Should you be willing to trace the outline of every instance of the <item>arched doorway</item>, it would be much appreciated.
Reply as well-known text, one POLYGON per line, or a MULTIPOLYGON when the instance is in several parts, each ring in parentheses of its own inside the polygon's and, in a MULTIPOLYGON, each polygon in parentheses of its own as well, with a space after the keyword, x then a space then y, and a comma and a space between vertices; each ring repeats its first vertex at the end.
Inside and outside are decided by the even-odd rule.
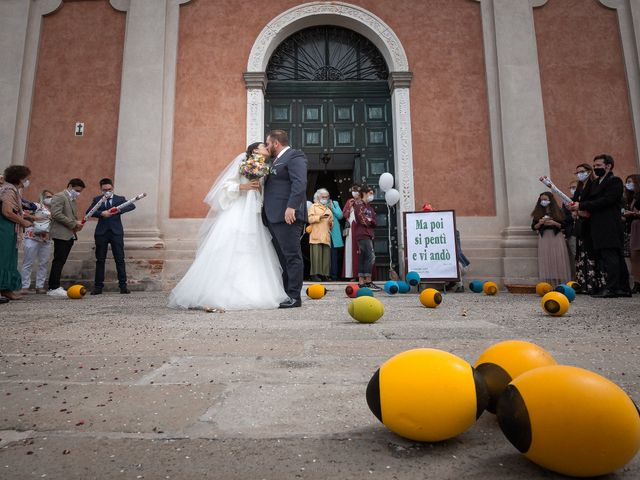
POLYGON ((388 79, 389 73, 384 57, 373 43, 358 33, 346 28, 330 25, 308 27, 294 33, 280 43, 271 56, 266 70, 267 86, 265 93, 264 125, 266 131, 277 128, 287 131, 292 145, 303 150, 309 161, 307 198, 311 200, 315 191, 320 187, 328 189, 332 199, 343 205, 350 196, 350 188, 353 183, 365 183, 376 188, 374 207, 378 214, 379 225, 375 232, 376 272, 378 279, 387 279, 390 255, 397 265, 397 242, 395 213, 389 218, 383 194, 377 186, 380 174, 394 171, 393 128, 391 101, 388 79), (391 225, 391 245, 389 241, 388 226, 391 225))

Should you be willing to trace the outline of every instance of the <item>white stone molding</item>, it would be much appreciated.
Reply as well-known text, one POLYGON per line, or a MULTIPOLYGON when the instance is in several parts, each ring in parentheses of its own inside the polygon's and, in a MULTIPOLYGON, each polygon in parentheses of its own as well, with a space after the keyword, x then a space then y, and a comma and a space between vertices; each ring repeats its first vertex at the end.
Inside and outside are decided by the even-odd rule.
POLYGON ((126 12, 129 10, 130 6, 130 1, 132 0, 109 0, 111 6, 115 9, 122 12, 126 12))
POLYGON ((0 171, 10 165, 12 161, 20 92, 20 88, 29 18, 30 3, 22 0, 6 0, 0 3, 0 65, 3 65, 0 69, 0 171))
POLYGON ((634 137, 636 149, 636 163, 640 168, 640 0, 599 0, 600 3, 606 7, 617 11, 627 81, 633 122, 634 137))
POLYGON ((160 197, 159 214, 160 224, 164 233, 165 224, 170 216, 173 148, 176 81, 177 59, 179 28, 179 10, 181 5, 187 3, 192 0, 169 0, 167 4, 167 11, 165 41, 164 82, 164 87, 162 135, 162 145, 159 178, 160 191, 165 193, 160 197))
POLYGON ((546 4, 548 0, 530 0, 530 4, 532 8, 535 8, 540 7, 546 4))
POLYGON ((376 46, 384 57, 391 75, 390 82, 393 111, 394 162, 397 187, 401 194, 401 199, 398 211, 398 240, 400 264, 404 262, 402 226, 402 212, 415 210, 409 86, 411 78, 407 56, 399 39, 393 30, 381 19, 372 13, 358 6, 336 1, 316 1, 295 6, 277 16, 269 22, 258 35, 253 45, 249 56, 245 78, 247 85, 247 144, 264 137, 264 91, 266 80, 259 84, 255 83, 260 74, 264 77, 270 57, 280 43, 296 31, 313 26, 324 25, 334 25, 350 29, 364 36, 376 46))
POLYGON ((62 6, 62 0, 34 0, 30 3, 28 22, 24 47, 24 54, 20 79, 18 105, 13 142, 11 164, 24 164, 25 160, 31 112, 34 90, 42 20, 43 16, 52 13, 62 6))

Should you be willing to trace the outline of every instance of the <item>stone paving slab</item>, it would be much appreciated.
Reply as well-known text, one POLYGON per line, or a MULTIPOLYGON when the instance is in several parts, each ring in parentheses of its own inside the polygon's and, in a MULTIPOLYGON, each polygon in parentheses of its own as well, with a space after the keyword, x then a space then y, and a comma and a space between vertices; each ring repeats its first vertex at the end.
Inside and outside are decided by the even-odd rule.
MULTIPOLYGON (((434 311, 420 306, 415 295, 377 296, 385 305, 385 316, 373 325, 359 325, 345 313, 349 300, 335 287, 323 300, 304 302, 302 309, 214 314, 198 311, 177 311, 166 308, 166 293, 107 294, 75 301, 31 295, 24 301, 0 305, 0 479, 174 478, 269 479, 299 478, 496 479, 563 478, 529 463, 507 442, 490 414, 485 413, 471 429, 452 440, 435 444, 412 442, 393 435, 370 414, 363 394, 370 377, 384 360, 409 348, 428 347, 449 351, 472 363, 489 345, 505 339, 528 339, 546 348, 559 362, 591 369, 619 384, 638 402, 640 395, 640 298, 595 300, 580 295, 566 316, 554 319, 541 313, 538 296, 500 294, 495 297, 472 294, 446 294, 443 305, 434 311)), ((640 479, 640 458, 636 458, 609 479, 640 479)))

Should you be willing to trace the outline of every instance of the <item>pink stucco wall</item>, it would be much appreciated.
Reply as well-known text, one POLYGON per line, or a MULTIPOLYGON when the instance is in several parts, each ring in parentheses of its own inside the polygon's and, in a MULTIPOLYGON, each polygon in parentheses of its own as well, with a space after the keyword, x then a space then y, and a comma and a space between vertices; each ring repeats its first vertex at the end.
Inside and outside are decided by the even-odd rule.
POLYGON ((99 191, 98 182, 101 177, 113 177, 115 169, 115 158, 125 24, 125 15, 113 9, 106 0, 64 2, 59 10, 43 18, 26 159, 26 163, 32 170, 33 184, 26 193, 27 198, 36 199, 41 189, 47 188, 57 192, 65 188, 68 180, 74 177, 81 177, 88 187, 79 200, 79 210, 85 211, 92 197, 99 191), (83 137, 74 137, 74 129, 76 121, 85 122, 85 133, 83 137))
POLYGON ((549 0, 545 6, 534 9, 534 13, 551 172, 552 177, 558 186, 567 190, 577 164, 591 161, 598 153, 610 153, 616 161, 615 173, 622 176, 637 172, 637 164, 630 104, 622 47, 616 11, 604 7, 596 0, 549 0))

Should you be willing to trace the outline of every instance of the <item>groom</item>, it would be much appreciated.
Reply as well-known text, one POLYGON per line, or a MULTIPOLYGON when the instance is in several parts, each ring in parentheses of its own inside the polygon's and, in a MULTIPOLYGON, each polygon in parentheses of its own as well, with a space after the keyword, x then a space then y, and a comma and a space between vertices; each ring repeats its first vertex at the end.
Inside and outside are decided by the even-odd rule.
POLYGON ((273 130, 268 135, 265 144, 273 159, 271 171, 264 184, 264 196, 263 221, 270 231, 283 271, 283 286, 289 298, 280 304, 280 308, 300 307, 304 268, 300 240, 307 217, 306 205, 307 159, 302 151, 291 149, 287 133, 282 130, 273 130))

